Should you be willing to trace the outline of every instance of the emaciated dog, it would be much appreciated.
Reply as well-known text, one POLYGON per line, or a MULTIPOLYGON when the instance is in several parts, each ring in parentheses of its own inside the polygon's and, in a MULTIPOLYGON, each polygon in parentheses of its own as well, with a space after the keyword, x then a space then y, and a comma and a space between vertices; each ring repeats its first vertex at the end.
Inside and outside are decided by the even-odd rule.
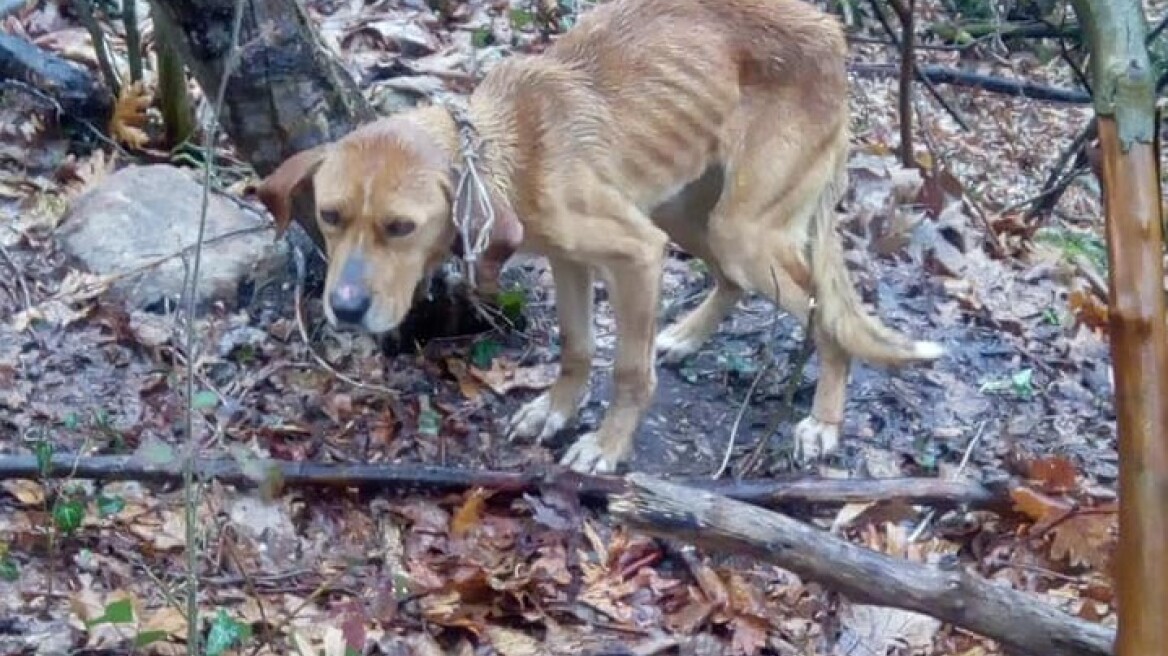
POLYGON ((359 326, 375 334, 391 330, 404 318, 418 284, 464 244, 452 218, 469 206, 466 222, 493 225, 477 267, 488 280, 517 248, 548 257, 553 274, 562 350, 559 377, 550 389, 520 409, 510 422, 510 437, 549 438, 569 424, 585 399, 594 350, 592 322, 594 273, 607 283, 617 328, 613 400, 597 431, 581 436, 561 460, 580 472, 611 472, 630 456, 633 436, 656 391, 655 359, 677 360, 698 350, 747 291, 762 294, 805 323, 812 303, 820 372, 810 414, 796 426, 796 454, 805 462, 837 448, 851 357, 891 367, 932 360, 944 354, 940 345, 896 333, 865 312, 846 272, 835 212, 845 188, 849 140, 845 40, 836 19, 799 0, 614 0, 592 10, 543 54, 507 58, 484 77, 463 110, 441 105, 420 107, 365 125, 338 140, 295 154, 262 182, 257 191, 282 230, 290 220, 290 196, 298 185, 310 179, 329 259, 324 302, 329 321, 359 326), (696 309, 658 335, 657 320, 664 255, 670 239, 709 265, 715 288, 696 309), (483 184, 476 202, 460 191, 470 165, 483 184), (469 130, 479 144, 471 151, 462 142, 469 130))

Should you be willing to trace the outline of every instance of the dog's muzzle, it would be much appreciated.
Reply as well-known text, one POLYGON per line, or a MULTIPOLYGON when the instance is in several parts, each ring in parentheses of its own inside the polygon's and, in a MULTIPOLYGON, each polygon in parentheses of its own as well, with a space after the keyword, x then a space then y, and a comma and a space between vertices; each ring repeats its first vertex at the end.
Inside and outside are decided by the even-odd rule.
POLYGON ((331 309, 338 322, 350 324, 361 324, 372 303, 371 291, 365 282, 365 265, 363 259, 358 255, 352 255, 345 262, 340 272, 337 280, 328 298, 331 309))

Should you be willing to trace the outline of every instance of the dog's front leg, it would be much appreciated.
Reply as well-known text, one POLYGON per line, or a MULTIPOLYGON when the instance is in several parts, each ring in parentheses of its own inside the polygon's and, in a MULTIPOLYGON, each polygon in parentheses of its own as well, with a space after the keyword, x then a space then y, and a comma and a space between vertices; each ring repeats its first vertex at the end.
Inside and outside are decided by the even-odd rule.
POLYGON ((658 243, 648 242, 635 258, 606 263, 607 284, 617 326, 618 340, 613 379, 613 401, 598 430, 580 437, 563 457, 562 462, 575 470, 587 473, 611 473, 631 455, 635 433, 652 400, 656 388, 655 355, 656 318, 659 302, 664 249, 664 234, 658 243))
POLYGON ((593 277, 590 267, 560 258, 549 258, 555 285, 561 347, 560 371, 557 379, 549 390, 524 406, 512 417, 508 438, 534 438, 540 441, 549 439, 573 420, 586 399, 594 352, 593 313, 593 277))

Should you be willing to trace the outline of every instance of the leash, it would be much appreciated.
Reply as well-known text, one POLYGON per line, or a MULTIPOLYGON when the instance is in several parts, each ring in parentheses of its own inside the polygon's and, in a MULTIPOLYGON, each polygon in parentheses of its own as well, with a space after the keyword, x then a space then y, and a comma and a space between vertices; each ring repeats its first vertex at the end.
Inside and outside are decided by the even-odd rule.
POLYGON ((475 265, 488 247, 496 218, 487 187, 482 178, 480 168, 482 141, 467 112, 463 107, 447 102, 447 108, 451 115, 458 131, 462 164, 458 177, 452 211, 452 220, 457 230, 461 255, 458 259, 460 272, 473 289, 477 286, 475 265), (475 221, 476 214, 482 217, 475 221))

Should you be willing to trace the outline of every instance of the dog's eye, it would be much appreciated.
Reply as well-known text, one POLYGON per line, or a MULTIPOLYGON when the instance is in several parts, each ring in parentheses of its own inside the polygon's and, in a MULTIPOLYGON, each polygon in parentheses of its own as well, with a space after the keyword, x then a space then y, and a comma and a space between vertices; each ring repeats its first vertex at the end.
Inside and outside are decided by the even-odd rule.
POLYGON ((403 237, 413 232, 416 227, 414 222, 406 220, 395 220, 386 224, 384 228, 385 234, 390 237, 403 237))
POLYGON ((339 211, 334 210, 322 210, 319 212, 320 220, 327 225, 334 226, 338 225, 341 219, 339 211))

